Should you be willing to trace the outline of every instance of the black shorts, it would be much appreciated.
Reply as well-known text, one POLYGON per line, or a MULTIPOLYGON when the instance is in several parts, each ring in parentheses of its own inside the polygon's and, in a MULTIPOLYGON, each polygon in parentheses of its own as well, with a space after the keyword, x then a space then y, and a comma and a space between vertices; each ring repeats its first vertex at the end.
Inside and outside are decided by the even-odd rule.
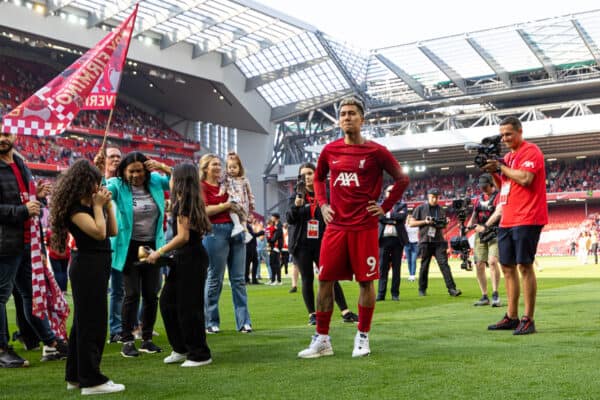
POLYGON ((518 226, 507 228, 499 228, 498 233, 498 242, 499 260, 502 265, 533 264, 534 259, 536 254, 537 246, 543 226, 539 225, 527 225, 523 226, 518 226))

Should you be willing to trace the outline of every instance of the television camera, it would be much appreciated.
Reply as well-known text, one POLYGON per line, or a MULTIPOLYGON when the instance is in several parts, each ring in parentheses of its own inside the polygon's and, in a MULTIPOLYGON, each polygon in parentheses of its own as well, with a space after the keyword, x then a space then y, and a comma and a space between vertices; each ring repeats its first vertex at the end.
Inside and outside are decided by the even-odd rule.
POLYGON ((495 135, 483 138, 480 144, 469 143, 464 145, 465 151, 477 151, 477 154, 474 159, 474 164, 481 168, 486 164, 488 160, 493 159, 500 160, 501 144, 501 135, 495 135))
POLYGON ((460 198, 458 199, 454 199, 452 203, 452 207, 459 221, 459 225, 460 231, 459 236, 452 237, 450 241, 452 251, 455 253, 460 254, 461 261, 461 269, 472 271, 472 263, 469 258, 470 246, 466 234, 469 229, 465 224, 471 204, 468 199, 460 198))

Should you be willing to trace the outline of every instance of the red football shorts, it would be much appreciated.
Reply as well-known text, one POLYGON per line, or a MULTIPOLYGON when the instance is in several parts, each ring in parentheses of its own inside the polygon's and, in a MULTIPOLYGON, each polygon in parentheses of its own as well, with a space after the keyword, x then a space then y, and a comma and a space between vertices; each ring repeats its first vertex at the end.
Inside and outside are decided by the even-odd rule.
POLYGON ((324 234, 320 251, 319 280, 327 281, 348 280, 352 280, 354 274, 356 281, 372 281, 379 278, 379 261, 378 228, 358 231, 350 231, 338 230, 327 228, 324 234))

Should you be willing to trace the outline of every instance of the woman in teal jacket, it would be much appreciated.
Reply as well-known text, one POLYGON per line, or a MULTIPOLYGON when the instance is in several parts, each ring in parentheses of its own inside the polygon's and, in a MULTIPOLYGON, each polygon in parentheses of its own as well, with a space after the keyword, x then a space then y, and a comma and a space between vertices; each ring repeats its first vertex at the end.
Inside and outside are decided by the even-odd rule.
POLYGON ((165 206, 164 192, 169 189, 169 176, 149 172, 153 170, 161 170, 170 175, 171 169, 163 164, 149 159, 140 152, 131 152, 124 157, 118 167, 116 177, 107 180, 107 187, 116 206, 116 215, 118 226, 118 233, 116 237, 111 238, 112 258, 112 267, 123 272, 123 278, 125 293, 122 311, 122 338, 123 344, 121 354, 125 357, 137 357, 139 353, 134 344, 133 328, 137 325, 140 292, 143 298, 142 323, 142 343, 139 351, 149 353, 156 353, 162 350, 152 342, 152 334, 157 313, 160 278, 160 270, 148 264, 137 264, 138 246, 148 246, 157 250, 165 244, 163 225, 165 206))

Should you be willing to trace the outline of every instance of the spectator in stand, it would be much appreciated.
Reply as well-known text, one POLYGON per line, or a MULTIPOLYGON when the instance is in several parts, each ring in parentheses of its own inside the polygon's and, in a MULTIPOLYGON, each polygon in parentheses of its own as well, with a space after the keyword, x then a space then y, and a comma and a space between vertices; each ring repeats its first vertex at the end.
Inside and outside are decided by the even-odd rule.
POLYGON ((152 334, 157 313, 160 269, 144 263, 138 263, 138 249, 142 246, 148 246, 154 249, 162 247, 165 243, 163 225, 165 202, 164 192, 169 189, 170 168, 136 151, 126 155, 118 165, 116 176, 106 182, 118 211, 117 216, 119 231, 116 237, 110 239, 113 252, 112 267, 123 272, 125 294, 122 310, 122 338, 123 344, 121 354, 125 357, 138 357, 139 353, 134 342, 133 330, 138 320, 140 292, 144 301, 142 316, 142 343, 139 351, 153 354, 162 350, 152 342, 152 334), (166 175, 150 172, 156 170, 162 171, 166 175))
POLYGON ((244 276, 245 270, 245 245, 243 235, 231 236, 233 225, 229 214, 232 209, 239 208, 237 204, 230 202, 226 193, 221 194, 219 181, 222 175, 222 166, 220 158, 213 154, 206 154, 201 159, 199 165, 201 185, 207 209, 212 225, 212 232, 204 238, 203 243, 208 253, 209 259, 209 265, 206 286, 206 303, 205 308, 207 333, 212 334, 220 332, 219 300, 222 290, 225 268, 227 264, 233 300, 236 328, 239 332, 246 333, 252 332, 252 326, 247 301, 247 295, 244 276))
POLYGON ((106 188, 101 186, 102 173, 86 160, 79 160, 60 177, 53 196, 52 215, 52 247, 60 252, 64 252, 67 246, 67 229, 75 239, 77 250, 74 254, 70 271, 75 311, 70 336, 65 378, 68 390, 81 388, 81 394, 86 395, 118 392, 126 389, 124 385, 114 383, 100 372, 100 364, 104 347, 107 326, 107 299, 106 295, 111 265, 109 237, 117 234, 117 225, 111 201, 111 194, 106 188))

